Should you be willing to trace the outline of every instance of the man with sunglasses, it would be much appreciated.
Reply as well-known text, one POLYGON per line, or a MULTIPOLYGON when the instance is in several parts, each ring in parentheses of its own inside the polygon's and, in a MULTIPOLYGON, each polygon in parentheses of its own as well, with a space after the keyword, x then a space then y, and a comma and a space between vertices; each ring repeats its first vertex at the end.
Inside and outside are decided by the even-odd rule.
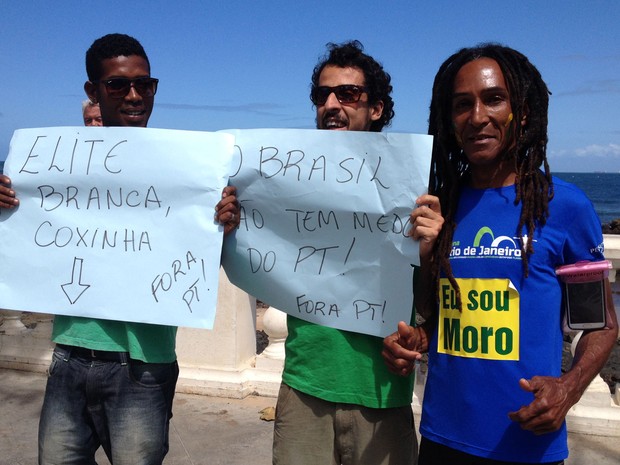
MULTIPOLYGON (((112 464, 161 464, 168 449, 168 433, 176 382, 179 374, 175 350, 176 327, 56 315, 51 338, 56 344, 50 367, 39 427, 39 464, 94 464, 96 451, 101 445, 112 464)), ((104 126, 146 127, 153 107, 158 80, 150 76, 150 64, 142 45, 135 38, 122 34, 109 34, 94 41, 86 54, 87 82, 83 85, 91 102, 99 104, 104 126)), ((224 188, 223 198, 217 205, 216 220, 223 224, 226 234, 238 225, 238 208, 234 187, 224 188)), ((18 203, 8 177, 0 175, 0 208, 14 208, 18 203)))
MULTIPOLYGON (((273 452, 273 465, 306 465, 341 464, 345 465, 414 464, 417 456, 417 443, 411 406, 413 387, 413 377, 398 377, 387 370, 381 356, 383 338, 344 331, 318 325, 289 316, 285 364, 276 410, 273 452)), ((381 131, 394 117, 391 78, 378 62, 363 52, 363 47, 357 40, 339 45, 328 44, 329 54, 313 69, 311 99, 316 108, 316 125, 319 130, 381 131)))

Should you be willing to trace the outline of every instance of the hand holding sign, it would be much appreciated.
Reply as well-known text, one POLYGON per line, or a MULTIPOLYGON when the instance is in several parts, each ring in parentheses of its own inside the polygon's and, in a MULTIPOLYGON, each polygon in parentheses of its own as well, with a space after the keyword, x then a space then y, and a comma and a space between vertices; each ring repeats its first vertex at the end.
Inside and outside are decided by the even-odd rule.
MULTIPOLYGON (((0 308, 120 320, 211 328, 214 319, 222 234, 212 211, 227 183, 234 139, 228 134, 136 128, 79 128, 19 129, 14 135, 5 168, 20 199, 20 209, 0 211, 0 254, 4 263, 0 273, 0 308)), ((233 191, 228 200, 220 203, 218 217, 229 222, 235 198, 233 191)))
POLYGON ((425 193, 432 141, 431 137, 422 135, 302 130, 233 130, 237 147, 231 183, 237 186, 241 209, 240 227, 234 236, 225 241, 223 263, 230 280, 252 295, 294 316, 336 328, 380 336, 389 335, 400 320, 409 321, 412 307, 412 264, 419 264, 418 243, 409 237, 409 215, 417 197, 425 193))

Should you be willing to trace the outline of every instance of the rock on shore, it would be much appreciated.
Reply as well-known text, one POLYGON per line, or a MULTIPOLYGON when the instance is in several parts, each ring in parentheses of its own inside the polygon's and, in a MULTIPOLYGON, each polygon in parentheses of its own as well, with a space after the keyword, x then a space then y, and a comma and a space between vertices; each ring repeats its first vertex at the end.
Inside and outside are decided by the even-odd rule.
POLYGON ((618 219, 613 220, 609 223, 606 223, 602 224, 603 235, 604 234, 620 234, 620 218, 618 219))

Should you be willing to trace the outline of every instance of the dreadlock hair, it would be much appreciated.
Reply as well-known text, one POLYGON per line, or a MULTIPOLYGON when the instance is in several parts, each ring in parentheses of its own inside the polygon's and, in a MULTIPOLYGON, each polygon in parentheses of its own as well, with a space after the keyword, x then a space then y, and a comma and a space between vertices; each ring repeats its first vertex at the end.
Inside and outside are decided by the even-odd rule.
POLYGON ((439 198, 445 222, 434 248, 432 271, 437 287, 441 271, 445 273, 456 292, 457 307, 461 308, 461 295, 449 262, 453 235, 456 227, 455 214, 459 203, 460 189, 468 180, 471 168, 467 158, 456 138, 452 121, 452 100, 455 77, 463 65, 480 58, 490 58, 498 63, 507 85, 513 117, 510 130, 513 138, 502 157, 513 162, 516 171, 515 188, 516 192, 515 205, 521 203, 520 219, 516 229, 516 235, 521 238, 521 252, 524 277, 528 276, 529 256, 534 252, 532 239, 536 228, 544 226, 549 215, 548 204, 553 197, 553 184, 546 155, 549 91, 539 72, 522 53, 508 47, 492 43, 486 43, 470 48, 463 48, 448 58, 441 66, 434 80, 430 110, 428 133, 434 137, 429 186, 429 192, 439 198), (524 240, 524 227, 529 240, 524 240))
POLYGON ((323 57, 315 67, 312 74, 311 99, 315 89, 318 85, 321 73, 326 66, 334 66, 342 68, 351 67, 360 69, 364 75, 365 84, 368 89, 368 101, 371 106, 380 101, 384 102, 383 112, 380 118, 372 122, 369 130, 373 132, 379 132, 385 127, 389 126, 394 115, 394 103, 391 94, 392 90, 391 77, 383 68, 383 66, 372 57, 363 52, 364 48, 358 39, 340 44, 332 43, 327 44, 328 53, 323 57))

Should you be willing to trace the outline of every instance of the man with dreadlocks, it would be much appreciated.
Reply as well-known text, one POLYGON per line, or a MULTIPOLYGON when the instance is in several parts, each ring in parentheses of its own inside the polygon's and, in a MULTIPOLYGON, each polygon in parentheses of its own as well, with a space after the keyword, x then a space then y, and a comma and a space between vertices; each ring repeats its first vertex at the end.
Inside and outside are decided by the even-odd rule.
POLYGON ((537 69, 520 52, 495 44, 486 44, 460 50, 442 64, 434 81, 428 132, 435 137, 429 192, 439 198, 445 224, 435 243, 431 270, 436 279, 436 299, 431 299, 424 325, 413 328, 401 322, 397 332, 385 339, 383 355, 391 371, 406 375, 421 352, 429 351, 429 372, 423 404, 419 465, 452 464, 561 463, 568 456, 565 416, 603 366, 617 337, 617 324, 608 281, 607 287, 608 328, 585 331, 576 348, 573 365, 568 372, 561 374, 562 346, 561 286, 555 274, 556 267, 584 260, 598 261, 603 259, 602 228, 589 200, 574 186, 551 176, 546 158, 548 90, 537 69))

